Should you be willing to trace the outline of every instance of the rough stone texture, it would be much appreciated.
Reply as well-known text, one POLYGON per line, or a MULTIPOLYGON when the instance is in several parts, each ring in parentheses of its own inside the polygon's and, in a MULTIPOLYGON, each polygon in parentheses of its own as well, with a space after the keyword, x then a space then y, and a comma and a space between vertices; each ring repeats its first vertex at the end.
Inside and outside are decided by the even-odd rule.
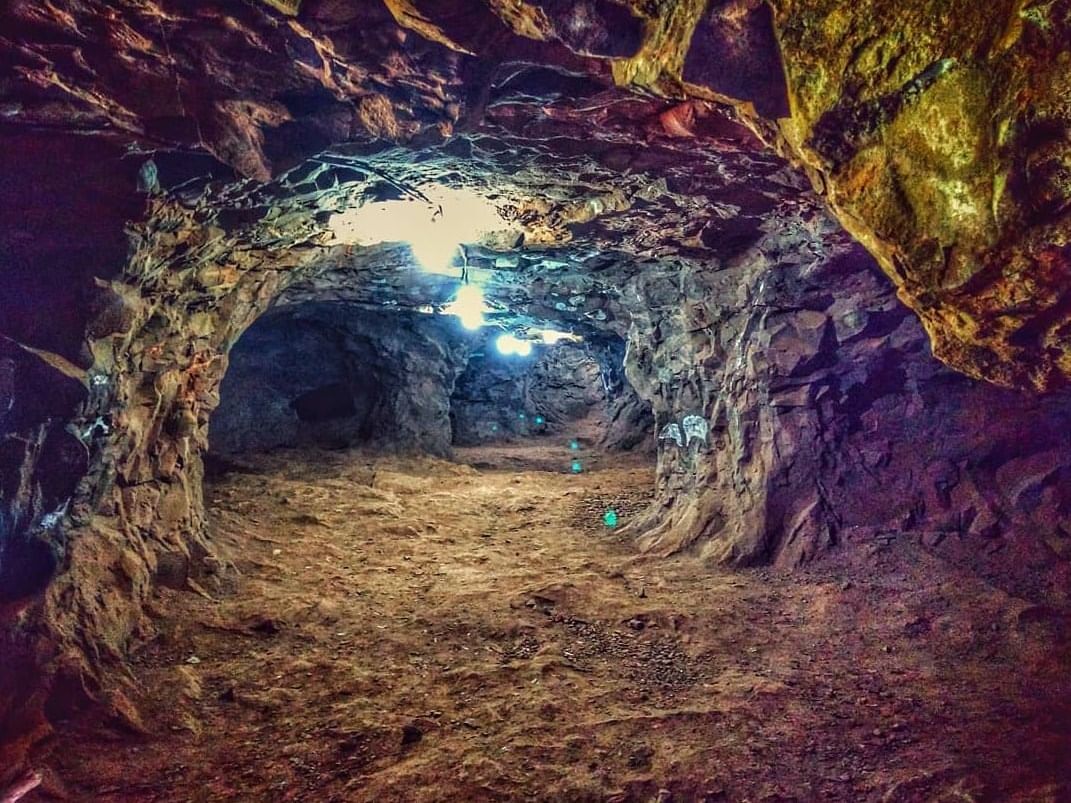
POLYGON ((900 288, 900 297, 921 315, 939 358, 968 373, 1008 385, 1062 386, 1068 374, 1066 293, 1071 262, 1067 241, 1071 208, 1071 4, 1064 2, 1000 2, 983 7, 967 1, 936 5, 922 1, 892 5, 875 1, 851 4, 782 2, 773 4, 794 114, 781 128, 788 146, 823 176, 833 208, 849 230, 869 247, 900 288))
POLYGON ((473 355, 466 370, 459 379, 451 401, 454 441, 461 446, 505 438, 550 435, 573 437, 619 449, 630 449, 649 435, 652 423, 649 417, 632 421, 631 439, 609 442, 610 427, 625 398, 636 399, 628 383, 612 383, 610 374, 590 352, 591 346, 568 343, 537 349, 530 357, 503 356, 496 353, 492 336, 473 355))
MULTIPOLYGON (((981 564, 1038 571, 1038 594, 1053 596, 1067 552, 1064 530, 1065 401, 994 390, 942 370, 928 358, 924 333, 824 212, 809 182, 879 262, 923 320, 941 360, 1004 385, 1054 387, 1067 376, 1068 3, 795 2, 565 3, 308 1, 293 18, 264 5, 18 0, 0 11, 0 270, 0 494, 0 790, 48 726, 43 707, 90 695, 121 719, 137 723, 119 672, 105 672, 153 631, 144 606, 161 575, 197 585, 214 568, 201 498, 202 459, 229 348, 271 305, 343 300, 398 309, 441 308, 458 289, 458 279, 416 272, 406 246, 346 247, 330 233, 329 215, 436 180, 494 198, 514 226, 514 240, 472 244, 468 272, 486 288, 493 322, 516 330, 550 324, 585 335, 629 335, 628 375, 664 425, 692 414, 709 429, 707 452, 660 442, 660 496, 642 540, 652 550, 691 548, 712 559, 793 564, 828 547, 895 529, 981 564), (807 177, 764 148, 755 135, 805 168, 807 177)), ((622 443, 643 419, 643 405, 623 394, 606 441, 622 443)))
POLYGON ((122 270, 127 244, 123 224, 140 213, 142 201, 113 187, 131 172, 118 161, 118 149, 104 142, 88 142, 75 136, 8 136, 0 150, 0 260, 4 282, 0 302, 0 657, 0 787, 17 774, 24 751, 48 731, 42 709, 50 691, 41 674, 52 672, 62 653, 51 633, 39 626, 41 597, 56 569, 68 559, 67 539, 60 521, 88 467, 89 451, 68 422, 82 410, 94 391, 85 370, 93 360, 84 347, 84 331, 95 315, 108 309, 107 294, 96 289, 91 276, 113 276, 122 270), (71 193, 69 180, 75 174, 84 178, 84 192, 71 193))
POLYGON ((650 272, 636 280, 636 293, 641 299, 626 367, 633 385, 654 406, 659 436, 659 504, 632 528, 646 548, 665 554, 685 552, 718 562, 796 566, 837 545, 877 549, 889 539, 912 538, 973 568, 998 586, 1048 604, 1067 605, 1071 576, 1067 481, 1071 439, 1071 396, 1001 389, 960 375, 934 361, 919 321, 901 306, 871 261, 855 246, 832 235, 825 254, 807 254, 790 241, 766 242, 730 270, 685 275, 650 272), (688 438, 686 417, 695 415, 708 431, 688 438))
POLYGON ((212 452, 230 454, 301 445, 343 446, 366 445, 384 449, 412 450, 442 456, 449 454, 451 442, 450 398, 458 374, 467 364, 469 343, 453 321, 436 316, 378 310, 334 303, 310 303, 284 307, 266 314, 244 333, 228 356, 230 365, 220 391, 221 402, 210 423, 209 441, 212 452))
POLYGON ((623 341, 611 335, 592 357, 592 346, 567 342, 552 346, 537 345, 529 357, 500 355, 493 343, 502 330, 489 329, 477 334, 466 332, 453 318, 334 302, 295 302, 265 313, 241 336, 228 355, 228 367, 209 429, 210 452, 223 458, 285 446, 316 445, 330 448, 361 445, 387 451, 400 450, 448 456, 452 444, 467 445, 516 437, 567 434, 613 449, 630 449, 641 443, 653 443, 650 411, 622 376, 623 341))
POLYGON ((544 416, 550 425, 560 425, 587 418, 594 408, 601 407, 609 402, 607 389, 604 384, 600 367, 583 349, 566 345, 559 345, 545 351, 534 364, 529 375, 528 396, 536 413, 544 416))
POLYGON ((474 354, 467 368, 458 379, 451 402, 451 419, 454 442, 460 445, 469 445, 491 440, 524 436, 538 430, 535 425, 530 402, 527 398, 525 378, 532 360, 522 361, 500 357, 493 352, 494 344, 489 342, 474 354))
MULTIPOLYGON (((843 2, 836 0, 686 0, 666 5, 637 2, 628 3, 643 22, 643 42, 612 64, 616 82, 674 96, 713 98, 729 102, 767 143, 805 168, 844 227, 869 249, 898 287, 900 298, 921 316, 938 358, 966 373, 1004 385, 1049 388, 1065 385, 1069 372, 1067 284, 1071 269, 1068 241, 1071 199, 1071 4, 1067 0, 935 3, 930 0, 843 2)), ((579 20, 570 9, 550 5, 494 3, 517 34, 561 40, 614 37, 617 29, 595 14, 579 20)))

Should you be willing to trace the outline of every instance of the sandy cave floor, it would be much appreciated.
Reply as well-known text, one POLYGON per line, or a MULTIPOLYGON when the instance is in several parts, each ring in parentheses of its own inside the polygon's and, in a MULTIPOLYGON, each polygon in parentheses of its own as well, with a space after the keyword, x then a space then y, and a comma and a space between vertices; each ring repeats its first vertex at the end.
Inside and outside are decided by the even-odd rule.
POLYGON ((163 588, 157 598, 160 636, 138 653, 131 670, 143 695, 144 735, 94 716, 64 725, 52 746, 46 786, 25 800, 52 800, 62 787, 70 801, 786 801, 1071 800, 1071 712, 1071 666, 1065 634, 1025 602, 1003 594, 908 543, 832 559, 802 572, 725 571, 690 558, 651 561, 600 522, 605 506, 615 504, 624 523, 648 503, 653 469, 633 456, 584 454, 585 474, 568 474, 569 453, 559 445, 459 449, 456 462, 344 452, 276 452, 207 485, 213 533, 234 564, 200 583, 207 595, 163 588))

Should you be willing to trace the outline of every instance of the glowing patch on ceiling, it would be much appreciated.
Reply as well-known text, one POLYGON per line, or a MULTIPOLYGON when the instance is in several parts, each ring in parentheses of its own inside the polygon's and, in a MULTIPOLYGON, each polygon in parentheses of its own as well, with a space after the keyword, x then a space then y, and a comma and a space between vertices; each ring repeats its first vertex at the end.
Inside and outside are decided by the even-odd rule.
POLYGON ((455 300, 444 307, 444 312, 457 316, 462 324, 466 329, 473 330, 479 329, 484 323, 484 314, 487 310, 482 290, 474 285, 464 285, 459 290, 455 300))
POLYGON ((577 335, 567 332, 550 329, 542 329, 537 333, 544 344, 551 345, 555 344, 561 341, 580 342, 584 339, 577 335))
POLYGON ((507 333, 499 336, 496 341, 496 347, 501 354, 506 355, 514 355, 523 357, 531 354, 533 349, 532 341, 527 340, 523 340, 507 333))

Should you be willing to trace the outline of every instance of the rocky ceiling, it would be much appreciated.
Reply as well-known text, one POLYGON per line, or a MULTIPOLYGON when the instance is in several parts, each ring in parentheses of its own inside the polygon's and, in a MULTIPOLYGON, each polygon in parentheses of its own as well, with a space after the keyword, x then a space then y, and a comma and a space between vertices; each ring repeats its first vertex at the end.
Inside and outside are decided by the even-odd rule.
MULTIPOLYGON (((725 170, 724 187, 754 167, 757 176, 778 172, 731 120, 743 122, 770 148, 800 165, 843 225, 872 252, 928 329, 937 356, 963 372, 1002 384, 1048 388, 1064 384, 1071 367, 1067 343, 1071 153, 1068 130, 1071 119, 1071 4, 1065 0, 1006 0, 980 8, 974 2, 734 0, 539 2, 412 0, 200 4, 15 0, 0 16, 1 97, 4 128, 75 131, 135 148, 207 152, 241 176, 293 188, 298 178, 280 178, 307 158, 344 144, 392 142, 422 149, 458 136, 437 159, 480 182, 480 172, 519 169, 517 193, 553 192, 539 172, 553 155, 575 157, 557 168, 575 182, 588 159, 612 173, 644 174, 674 159, 664 198, 689 193, 690 169, 725 170)), ((703 197, 674 209, 687 243, 712 239, 711 220, 772 209, 759 188, 727 197, 703 197)), ((606 190, 597 170, 557 200, 584 203, 599 198, 617 207, 624 227, 659 188, 628 185, 606 190)), ((559 226, 579 209, 557 213, 559 226)))
MULTIPOLYGON (((447 147, 421 149, 375 146, 333 147, 250 193, 230 184, 219 193, 210 185, 178 214, 192 214, 198 227, 219 227, 216 262, 222 253, 304 252, 305 265, 276 303, 330 299, 408 308, 441 308, 456 293, 457 279, 421 270, 405 244, 391 243, 364 248, 338 244, 331 225, 332 215, 365 204, 396 188, 444 184, 493 201, 505 217, 509 232, 496 232, 464 248, 468 276, 483 288, 492 310, 488 319, 511 328, 555 325, 589 335, 606 330, 625 337, 631 320, 622 307, 628 281, 657 263, 711 267, 732 262, 770 233, 786 233, 823 217, 821 207, 800 176, 775 157, 763 154, 748 132, 705 103, 688 106, 689 115, 701 114, 706 128, 685 139, 664 130, 665 102, 628 97, 604 86, 539 67, 519 67, 490 89, 488 117, 473 133, 455 136, 447 147), (579 96, 546 97, 547 88, 564 79, 579 96), (589 131, 590 108, 599 109, 600 127, 589 131), (531 91, 544 87, 541 108, 533 108, 531 91), (693 145, 700 136, 710 147, 697 151, 693 145), (640 137, 633 128, 638 120, 643 126, 640 137)), ((189 259, 182 251, 169 257, 174 263, 189 259)), ((145 245, 158 248, 150 234, 145 245)), ((824 247, 816 235, 812 248, 824 247)))

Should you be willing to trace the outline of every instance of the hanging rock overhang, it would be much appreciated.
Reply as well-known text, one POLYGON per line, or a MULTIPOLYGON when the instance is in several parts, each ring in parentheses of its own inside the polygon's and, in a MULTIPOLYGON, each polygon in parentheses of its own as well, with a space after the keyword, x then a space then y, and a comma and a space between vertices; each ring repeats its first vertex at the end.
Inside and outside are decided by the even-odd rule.
MULTIPOLYGON (((961 0, 935 14, 925 0, 903 3, 776 0, 690 0, 649 10, 643 2, 624 3, 642 23, 642 43, 602 48, 618 84, 673 97, 699 97, 732 104, 763 141, 806 169, 844 227, 870 250, 899 289, 900 298, 922 318, 937 357, 963 373, 1005 386, 1050 389, 1066 385, 1071 371, 1068 288, 1071 281, 1071 111, 1065 101, 1071 90, 1071 4, 1004 2, 986 8, 961 0)), ((491 3, 518 36, 557 40, 571 50, 586 25, 585 40, 609 41, 619 29, 598 13, 583 14, 552 3, 491 3)), ((434 24, 435 14, 428 9, 425 24, 434 24)))

